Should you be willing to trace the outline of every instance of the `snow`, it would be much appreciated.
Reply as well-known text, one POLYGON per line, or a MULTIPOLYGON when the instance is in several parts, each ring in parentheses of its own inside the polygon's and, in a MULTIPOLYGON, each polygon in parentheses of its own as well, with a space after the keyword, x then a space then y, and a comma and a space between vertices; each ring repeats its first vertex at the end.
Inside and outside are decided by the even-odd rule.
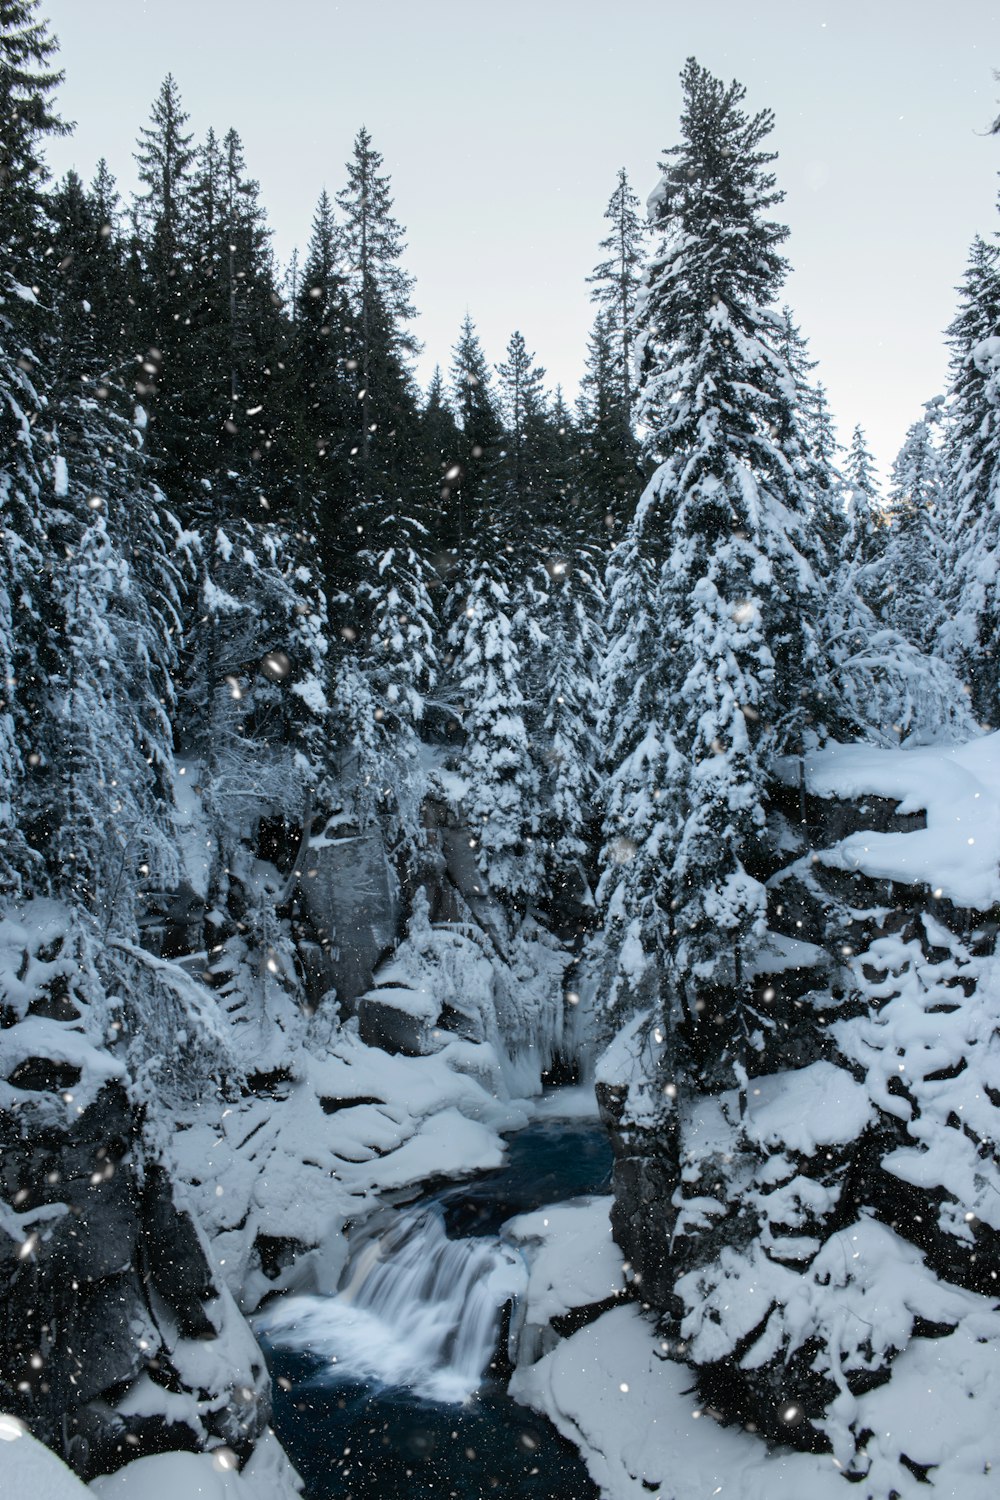
POLYGON ((193 891, 200 896, 206 896, 215 850, 215 841, 210 832, 200 791, 201 761, 178 759, 174 763, 173 795, 176 808, 174 827, 184 871, 193 891))
POLYGON ((851 1496, 830 1458, 781 1452, 768 1454, 763 1442, 742 1431, 717 1425, 692 1392, 691 1370, 666 1359, 651 1325, 634 1305, 612 1309, 562 1343, 532 1366, 517 1368, 510 1389, 515 1398, 545 1413, 564 1436, 579 1446, 590 1473, 607 1500, 647 1500, 652 1491, 667 1500, 690 1500, 717 1495, 741 1500, 850 1500, 851 1496))
POLYGON ((752 964, 747 967, 748 974, 753 977, 760 975, 775 975, 797 970, 828 966, 830 961, 825 950, 816 944, 793 938, 769 930, 752 964))
MULTIPOLYGON (((271 1434, 266 1434, 243 1473, 237 1471, 235 1455, 223 1448, 204 1454, 177 1452, 141 1458, 113 1474, 94 1479, 88 1491, 102 1500, 298 1500, 300 1487, 294 1472, 271 1434)), ((81 1486, 81 1496, 89 1492, 81 1486)))
POLYGON ((866 1088, 843 1069, 821 1060, 801 1069, 754 1079, 748 1091, 745 1127, 748 1137, 766 1146, 778 1146, 810 1157, 819 1146, 848 1143, 858 1139, 874 1115, 866 1088))
MULTIPOLYGON (((807 789, 821 797, 860 798, 871 794, 900 801, 900 813, 926 812, 927 827, 906 832, 858 832, 818 854, 821 862, 836 869, 863 871, 870 876, 926 886, 965 907, 986 911, 1000 900, 1000 735, 1000 731, 964 744, 889 750, 862 745, 834 745, 806 756, 804 766, 807 789)), ((798 761, 784 763, 786 778, 797 776, 798 761)))
POLYGON ((532 1119, 596 1119, 600 1116, 595 1090, 589 1085, 562 1087, 531 1101, 532 1119))
POLYGON ((518 1366, 510 1388, 513 1396, 547 1415, 561 1433, 577 1445, 606 1500, 646 1500, 651 1492, 670 1500, 720 1495, 742 1500, 884 1500, 893 1491, 903 1500, 996 1500, 995 1470, 1000 1463, 1000 1434, 994 1417, 1000 1401, 1000 1372, 995 1331, 970 1324, 941 1339, 915 1338, 895 1362, 892 1381, 856 1399, 855 1428, 870 1431, 864 1455, 870 1467, 861 1482, 846 1486, 836 1454, 811 1455, 769 1448, 749 1431, 720 1426, 693 1391, 691 1370, 670 1359, 652 1324, 633 1305, 612 1309, 530 1366, 518 1366), (917 1464, 932 1465, 928 1483, 921 1483, 899 1459, 903 1454, 917 1464))
MULTIPOLYGON (((90 1492, 56 1455, 34 1439, 16 1418, 0 1414, 0 1495, 5 1500, 86 1500, 90 1492)), ((171 1500, 182 1500, 182 1496, 174 1496, 171 1500)))
POLYGON ((612 1199, 607 1195, 590 1199, 560 1203, 510 1219, 504 1226, 504 1237, 520 1247, 529 1264, 529 1279, 523 1311, 526 1323, 541 1327, 574 1308, 599 1303, 624 1291, 626 1284, 621 1251, 613 1241, 609 1216, 612 1199))
POLYGON ((366 1045, 347 1027, 323 1056, 320 1044, 296 1057, 301 1073, 288 1087, 287 1098, 250 1097, 212 1109, 199 1105, 179 1113, 178 1127, 163 1145, 179 1188, 208 1234, 223 1277, 246 1310, 256 1307, 264 1295, 284 1287, 333 1290, 348 1251, 342 1228, 347 1220, 359 1222, 378 1205, 380 1195, 433 1179, 466 1175, 501 1165, 505 1149, 500 1134, 528 1123, 531 1106, 500 1096, 498 1060, 490 1047, 449 1039, 434 1055, 414 1058, 391 1055, 366 1045), (273 1282, 250 1265, 257 1235, 293 1241, 302 1248, 288 1277, 273 1282), (336 1101, 335 1113, 327 1113, 321 1101, 336 1101))
MULTIPOLYGON (((61 1095, 67 1118, 81 1113, 92 1103, 106 1083, 112 1080, 124 1081, 126 1075, 124 1065, 105 1051, 96 1047, 79 1031, 65 1024, 45 1017, 29 1016, 16 1026, 7 1030, 3 1038, 2 1070, 5 1076, 12 1074, 20 1064, 32 1058, 42 1058, 80 1070, 79 1081, 61 1095)), ((0 1084, 0 1108, 16 1107, 24 1095, 6 1084, 0 1084)))

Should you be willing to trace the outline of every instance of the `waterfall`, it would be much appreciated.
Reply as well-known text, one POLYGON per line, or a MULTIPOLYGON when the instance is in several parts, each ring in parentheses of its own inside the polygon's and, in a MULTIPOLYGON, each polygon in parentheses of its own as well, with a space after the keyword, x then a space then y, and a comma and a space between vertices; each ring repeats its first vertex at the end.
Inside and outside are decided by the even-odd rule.
POLYGON ((320 1355, 342 1374, 387 1385, 411 1387, 417 1395, 439 1401, 465 1401, 478 1387, 496 1348, 501 1306, 524 1290, 527 1275, 519 1255, 495 1239, 448 1239, 440 1208, 436 1204, 377 1217, 355 1236, 336 1297, 298 1296, 282 1299, 254 1322, 274 1342, 320 1355))

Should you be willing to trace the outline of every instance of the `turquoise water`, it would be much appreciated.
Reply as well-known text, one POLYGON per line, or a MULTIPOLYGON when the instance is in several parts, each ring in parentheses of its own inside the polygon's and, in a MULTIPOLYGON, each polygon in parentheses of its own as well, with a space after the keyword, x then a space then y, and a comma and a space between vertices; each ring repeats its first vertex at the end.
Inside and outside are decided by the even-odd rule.
MULTIPOLYGON (((509 1399, 500 1385, 487 1379, 471 1401, 453 1403, 425 1400, 408 1388, 363 1381, 332 1365, 325 1356, 285 1346, 264 1334, 262 1340, 274 1383, 274 1429, 305 1482, 307 1500, 488 1500, 525 1497, 529 1500, 597 1500, 598 1493, 577 1453, 544 1418, 509 1399)), ((450 1237, 495 1236, 501 1224, 515 1214, 586 1193, 608 1190, 612 1156, 606 1135, 595 1121, 547 1121, 532 1124, 509 1139, 507 1163, 499 1170, 429 1196, 424 1202, 440 1207, 450 1237)))

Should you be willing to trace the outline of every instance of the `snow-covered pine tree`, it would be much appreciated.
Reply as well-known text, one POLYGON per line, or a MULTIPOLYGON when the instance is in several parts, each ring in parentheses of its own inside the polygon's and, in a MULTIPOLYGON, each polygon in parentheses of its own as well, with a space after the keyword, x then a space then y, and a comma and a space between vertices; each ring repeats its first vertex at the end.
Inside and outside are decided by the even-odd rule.
POLYGON ((579 918, 583 901, 588 900, 600 787, 597 730, 598 688, 604 664, 603 550, 572 524, 572 514, 554 534, 541 565, 543 573, 538 622, 542 639, 535 647, 534 710, 528 718, 536 759, 540 757, 540 835, 545 861, 545 909, 557 923, 579 918))
POLYGON ((772 128, 772 113, 745 114, 742 85, 724 85, 691 59, 685 67, 681 144, 670 151, 650 202, 656 246, 639 302, 640 418, 658 464, 614 567, 632 574, 612 579, 612 662, 633 660, 632 687, 613 687, 607 730, 615 755, 606 821, 601 896, 615 967, 697 1054, 701 1078, 720 1080, 743 1066, 755 1023, 748 978, 766 926, 764 890, 757 877, 765 785, 773 755, 807 743, 823 690, 812 624, 819 588, 805 555, 816 546, 804 536, 810 504, 803 485, 791 377, 776 347, 782 320, 771 310, 786 269, 779 248, 788 231, 766 215, 781 200, 763 143, 772 128), (648 867, 638 911, 628 907, 636 858, 648 867), (624 617, 630 595, 636 602, 632 621, 624 617))
POLYGON ((0 0, 0 675, 0 891, 17 891, 31 859, 21 824, 24 775, 32 775, 40 762, 38 706, 44 687, 50 640, 45 607, 44 529, 43 500, 53 478, 52 457, 44 439, 45 371, 51 368, 52 327, 44 308, 48 230, 42 197, 46 174, 42 150, 47 137, 67 131, 53 107, 52 94, 63 76, 49 66, 57 45, 38 13, 38 0, 0 0))
POLYGON ((369 723, 352 725, 359 754, 354 772, 360 783, 371 788, 371 799, 383 822, 387 846, 402 872, 413 867, 421 841, 420 817, 423 792, 419 738, 426 694, 436 684, 438 672, 436 624, 426 580, 431 571, 426 530, 418 520, 378 500, 361 507, 361 549, 357 557, 356 622, 361 641, 353 667, 366 678, 366 692, 357 684, 343 705, 361 712, 369 723))
POLYGON ((777 347, 791 377, 791 403, 800 440, 798 444, 788 443, 789 454, 795 464, 799 480, 808 499, 809 519, 806 543, 811 549, 810 560, 818 576, 825 577, 831 561, 841 551, 846 525, 842 478, 837 461, 840 448, 824 387, 812 378, 817 362, 810 358, 808 341, 794 321, 791 308, 782 308, 777 347))
POLYGON ((863 564, 870 561, 876 550, 874 535, 876 526, 881 524, 882 505, 879 479, 874 459, 868 448, 866 436, 862 427, 856 424, 842 466, 847 525, 841 554, 863 564))
MULTIPOLYGON (((847 453, 842 480, 846 524, 826 601, 823 638, 832 720, 841 739, 860 738, 891 746, 909 738, 937 737, 943 730, 959 737, 974 732, 965 697, 951 667, 930 649, 934 641, 921 635, 921 619, 908 617, 901 603, 897 614, 896 587, 902 589, 901 601, 909 598, 909 582, 900 578, 899 567, 912 565, 893 555, 903 532, 894 537, 887 523, 887 507, 880 494, 876 470, 861 427, 856 427, 847 453)), ((927 601, 934 618, 939 618, 941 603, 937 596, 927 601)), ((912 563, 918 576, 926 578, 927 559, 912 563)))
POLYGON ((911 425, 893 465, 883 524, 879 531, 880 553, 869 572, 878 582, 876 608, 882 620, 923 651, 932 651, 945 619, 946 570, 943 540, 940 529, 946 489, 940 453, 933 440, 930 423, 924 419, 911 425))
POLYGON ((950 541, 948 572, 953 581, 946 603, 950 606, 941 631, 940 647, 970 687, 976 713, 987 723, 1000 724, 1000 691, 995 667, 1000 636, 1000 601, 996 582, 1000 563, 1000 347, 1000 248, 976 237, 960 292, 960 308, 947 333, 952 350, 951 383, 945 450, 949 481, 945 530, 950 541))
POLYGON ((497 526, 480 528, 478 561, 469 561, 465 578, 450 601, 451 624, 447 638, 452 658, 450 674, 465 739, 458 767, 467 785, 463 801, 478 866, 486 886, 510 914, 520 913, 537 900, 543 887, 544 865, 540 831, 540 776, 526 721, 526 652, 541 645, 541 631, 518 598, 521 577, 515 577, 504 539, 497 526))

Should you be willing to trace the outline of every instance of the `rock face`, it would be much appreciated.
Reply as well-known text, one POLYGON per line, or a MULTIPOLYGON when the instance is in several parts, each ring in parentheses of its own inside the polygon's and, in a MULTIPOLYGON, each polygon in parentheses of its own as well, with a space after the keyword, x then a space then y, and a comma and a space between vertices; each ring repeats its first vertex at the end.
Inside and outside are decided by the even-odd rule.
POLYGON ((351 833, 330 837, 326 835, 311 841, 298 891, 320 938, 333 943, 329 969, 342 1007, 351 1013, 358 998, 367 990, 379 958, 390 948, 398 935, 401 907, 398 883, 387 859, 379 832, 369 834, 351 833))
POLYGON ((1000 1265, 1000 1168, 1000 1076, 992 1076, 996 1025, 994 924, 921 889, 829 867, 810 850, 864 831, 904 834, 927 826, 923 813, 900 815, 888 799, 822 800, 781 787, 773 805, 772 847, 783 850, 786 864, 767 870, 772 947, 780 961, 764 958, 753 980, 755 1003, 771 1023, 750 1055, 746 1083, 712 1095, 670 1075, 660 1029, 651 1013, 620 1034, 598 1068, 598 1100, 615 1149, 613 1229, 643 1300, 658 1316, 661 1338, 674 1356, 693 1365, 705 1405, 782 1443, 817 1451, 831 1449, 845 1473, 859 1478, 866 1472, 865 1433, 854 1421, 858 1398, 890 1380, 895 1360, 913 1339, 947 1338, 967 1319, 978 1337, 1000 1338, 1000 1325, 992 1311, 1000 1265))
POLYGON ((121 1036, 121 1007, 100 969, 102 950, 95 933, 55 902, 35 901, 0 923, 0 1273, 5 1291, 5 1316, 0 1333, 0 1403, 85 1476, 112 1471, 136 1456, 172 1448, 196 1450, 223 1441, 245 1456, 269 1419, 269 1385, 262 1357, 245 1323, 214 1269, 204 1238, 157 1163, 121 1036))
POLYGON ((140 1454, 176 1449, 198 1450, 214 1439, 247 1454, 269 1417, 269 1386, 263 1362, 237 1310, 217 1280, 195 1222, 176 1203, 162 1170, 143 1163, 140 1123, 122 1085, 107 1084, 79 1116, 65 1108, 65 1124, 56 1124, 52 1098, 30 1092, 0 1113, 0 1192, 18 1211, 0 1226, 0 1273, 7 1289, 0 1343, 0 1402, 85 1477, 115 1469, 140 1454))

